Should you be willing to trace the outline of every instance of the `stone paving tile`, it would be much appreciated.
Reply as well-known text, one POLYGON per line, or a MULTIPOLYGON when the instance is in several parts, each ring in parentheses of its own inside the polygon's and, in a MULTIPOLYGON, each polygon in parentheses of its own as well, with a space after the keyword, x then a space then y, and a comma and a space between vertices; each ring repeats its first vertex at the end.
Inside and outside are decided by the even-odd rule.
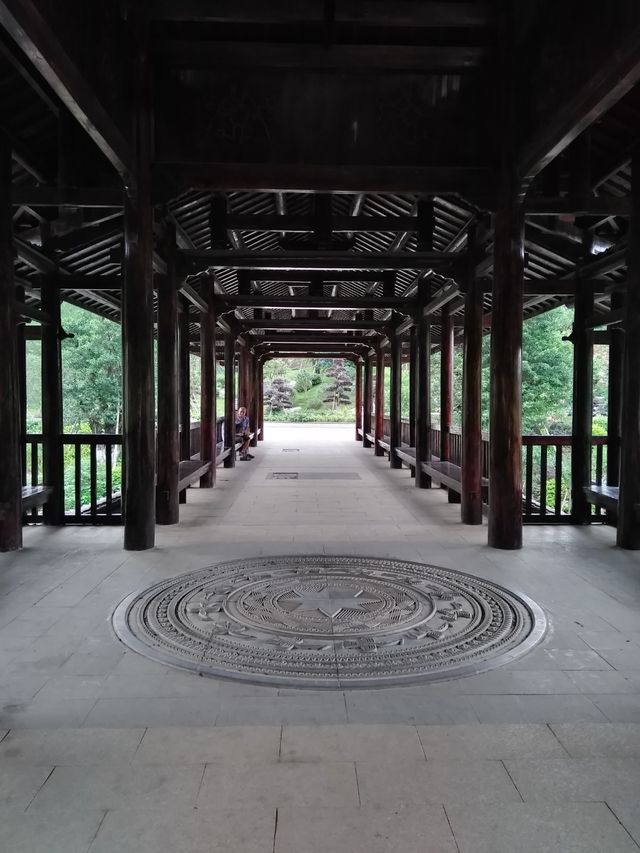
POLYGON ((362 805, 385 809, 401 808, 408 805, 416 806, 426 803, 506 803, 521 802, 520 796, 501 761, 471 759, 454 761, 431 760, 423 763, 415 762, 408 774, 406 762, 356 762, 358 784, 362 805))
POLYGON ((427 759, 451 760, 484 759, 503 759, 515 757, 566 757, 567 753, 548 726, 535 724, 527 725, 505 725, 477 724, 475 725, 443 726, 418 726, 417 730, 427 759))
POLYGON ((595 694, 590 697, 594 703, 611 722, 636 722, 640 723, 640 695, 636 694, 630 695, 620 695, 612 694, 608 695, 600 694, 595 694))
POLYGON ((0 765, 0 808, 11 808, 26 809, 51 774, 54 766, 29 766, 17 761, 2 761, 0 765))
POLYGON ((619 800, 614 797, 607 800, 607 804, 639 847, 640 847, 640 794, 633 800, 619 800))
POLYGON ((170 809, 195 805, 205 765, 183 766, 145 766, 123 763, 119 765, 62 766, 56 767, 34 799, 29 809, 34 811, 71 810, 80 813, 85 810, 137 809, 170 809))
POLYGON ((278 825, 275 840, 274 853, 354 853, 458 853, 444 810, 441 806, 423 806, 395 811, 388 809, 350 809, 342 808, 326 809, 285 807, 278 810, 278 825))
POLYGON ((566 673, 569 679, 582 693, 590 694, 594 693, 616 694, 621 693, 640 694, 640 671, 624 671, 611 670, 607 671, 575 671, 566 673))
POLYGON ((293 762, 238 765, 233 761, 207 764, 198 799, 198 809, 206 809, 213 805, 220 809, 237 807, 250 809, 255 806, 279 808, 286 805, 316 807, 355 807, 359 805, 357 781, 354 764, 347 762, 308 763, 293 762))
POLYGON ((545 801, 558 803, 562 802, 605 801, 610 797, 617 797, 622 800, 636 798, 640 789, 640 759, 598 758, 585 758, 581 759, 507 760, 505 765, 524 800, 536 802, 545 801))
POLYGON ((615 757, 626 758, 633 757, 640 758, 640 724, 626 724, 609 723, 605 724, 568 724, 552 725, 551 729, 572 758, 591 757, 615 757))
POLYGON ((134 763, 147 764, 181 765, 198 764, 220 761, 236 761, 240 763, 257 763, 276 762, 279 756, 281 739, 281 726, 226 726, 224 727, 199 727, 151 728, 147 730, 135 754, 134 763))
POLYGON ((347 723, 347 711, 342 693, 329 691, 319 694, 304 695, 304 691, 300 691, 297 696, 278 697, 274 699, 267 698, 252 702, 241 699, 225 700, 221 703, 220 710, 215 723, 221 726, 230 724, 249 725, 275 725, 284 724, 297 725, 347 723))
POLYGON ((95 703, 95 699, 69 699, 65 701, 55 698, 50 701, 45 699, 39 701, 36 694, 34 701, 24 702, 13 702, 0 697, 0 727, 9 728, 38 728, 71 727, 81 726, 95 703))
POLYGON ((472 707, 470 699, 462 696, 422 697, 418 694, 405 692, 401 689, 392 690, 388 689, 381 691, 353 691, 346 694, 348 719, 350 723, 403 723, 408 724, 431 723, 451 724, 477 722, 478 718, 472 707))
POLYGON ((104 763, 121 763, 132 759, 144 734, 144 729, 62 729, 58 728, 46 730, 17 729, 10 732, 0 743, 0 764, 7 760, 18 762, 25 765, 82 765, 104 763))
POLYGON ((606 722, 607 718, 588 697, 581 695, 572 695, 488 696, 470 696, 469 701, 480 722, 487 723, 546 723, 576 721, 606 722))
POLYGON ((9 853, 86 853, 104 817, 104 813, 99 811, 85 811, 76 813, 52 814, 44 815, 17 809, 2 812, 0 819, 0 849, 9 853))
POLYGON ((156 702, 148 698, 122 698, 97 700, 84 720, 84 724, 89 727, 103 727, 120 728, 129 726, 138 727, 179 726, 213 726, 220 711, 220 701, 201 697, 190 697, 188 701, 183 698, 169 697, 156 702))
POLYGON ((273 842, 275 827, 275 809, 255 806, 251 808, 237 808, 221 809, 217 807, 196 810, 163 812, 144 812, 110 811, 106 816, 90 849, 90 853, 113 853, 119 851, 130 853, 175 853, 180 850, 189 853, 267 853, 273 853, 273 842))
POLYGON ((510 805, 508 809, 493 805, 479 807, 452 805, 446 809, 460 853, 562 853, 637 853, 637 847, 627 833, 604 803, 574 803, 561 805, 521 803, 510 805))
POLYGON ((615 649, 603 649, 598 652, 612 667, 618 670, 631 670, 640 671, 640 648, 630 644, 621 648, 615 649))
POLYGON ((355 761, 371 759, 381 761, 386 758, 390 760, 425 761, 420 741, 415 727, 408 725, 366 725, 350 724, 330 726, 284 726, 282 734, 282 742, 280 756, 281 761, 355 761))

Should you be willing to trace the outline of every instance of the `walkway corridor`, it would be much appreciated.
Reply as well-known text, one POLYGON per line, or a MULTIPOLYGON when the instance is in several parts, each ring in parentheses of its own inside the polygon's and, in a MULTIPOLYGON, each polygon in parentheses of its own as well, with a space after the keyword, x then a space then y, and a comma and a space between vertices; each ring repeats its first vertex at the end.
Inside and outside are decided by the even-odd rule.
POLYGON ((13 853, 174 853, 457 853, 630 852, 640 848, 640 554, 614 548, 614 531, 608 528, 530 527, 525 530, 525 548, 517 553, 489 550, 484 530, 461 526, 458 506, 448 504, 444 491, 415 489, 408 470, 395 471, 354 440, 352 426, 268 425, 254 460, 219 470, 214 490, 191 490, 178 527, 159 528, 154 551, 123 552, 121 528, 28 528, 23 552, 0 556, 0 849, 13 853), (540 647, 508 666, 454 681, 379 690, 319 691, 284 689, 202 677, 161 665, 126 649, 113 635, 109 617, 121 598, 160 579, 223 561, 263 555, 322 554, 401 557, 473 573, 529 595, 546 610, 551 627, 540 647))

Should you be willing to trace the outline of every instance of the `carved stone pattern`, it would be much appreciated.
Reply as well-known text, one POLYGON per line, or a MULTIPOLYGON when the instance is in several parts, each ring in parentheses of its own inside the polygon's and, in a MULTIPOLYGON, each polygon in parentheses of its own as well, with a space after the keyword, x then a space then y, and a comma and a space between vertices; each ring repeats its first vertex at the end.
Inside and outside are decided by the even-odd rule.
POLYGON ((118 636, 132 648, 156 660, 207 675, 217 675, 270 684, 334 688, 395 685, 472 674, 509 662, 527 651, 542 638, 546 625, 544 614, 534 602, 481 578, 444 568, 398 560, 358 557, 313 556, 259 558, 220 564, 166 580, 125 599, 114 612, 113 623, 118 636))

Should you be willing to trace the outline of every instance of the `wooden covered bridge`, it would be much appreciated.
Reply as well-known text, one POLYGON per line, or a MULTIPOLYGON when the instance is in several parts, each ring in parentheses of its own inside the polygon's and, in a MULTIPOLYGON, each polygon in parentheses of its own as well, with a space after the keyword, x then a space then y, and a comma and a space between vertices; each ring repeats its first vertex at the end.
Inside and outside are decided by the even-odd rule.
POLYGON ((461 523, 479 525, 486 510, 490 546, 520 548, 523 521, 588 523, 595 505, 617 516, 619 546, 640 549, 640 238, 640 6, 636 0, 613 0, 606 4, 548 1, 315 0, 255 3, 248 0, 132 0, 119 4, 50 0, 0 0, 0 551, 21 548, 23 516, 42 502, 44 523, 123 523, 126 549, 152 548, 155 525, 178 522, 179 497, 190 482, 213 487, 217 462, 234 465, 234 400, 248 405, 257 440, 262 428, 262 371, 267 359, 291 355, 348 358, 357 363, 356 437, 396 467, 410 466, 420 489, 440 482, 461 500, 461 523), (63 435, 60 304, 64 300, 123 324, 124 424, 123 435, 63 435), (573 431, 569 437, 521 436, 521 365, 522 321, 566 302, 575 306, 573 431), (25 434, 25 340, 42 340, 43 434, 25 434), (592 440, 592 352, 595 343, 609 345, 609 436, 592 440), (452 355, 455 342, 464 348, 463 429, 452 429, 452 355), (490 437, 481 433, 481 354, 484 335, 491 335, 490 437), (199 427, 189 427, 189 353, 201 355, 202 410, 199 427), (545 505, 547 479, 560 480, 570 447, 571 511, 545 505), (441 351, 441 424, 431 427, 430 356, 441 351), (63 450, 76 447, 75 509, 65 511, 63 450), (81 505, 78 487, 83 447, 88 447, 93 490, 90 507, 81 505), (400 422, 401 362, 410 361, 411 421, 400 422), (122 495, 113 495, 109 459, 122 443, 125 465, 122 495), (97 447, 107 456, 105 500, 94 488, 97 447), (225 412, 216 412, 216 368, 225 372, 225 412), (383 414, 384 364, 391 364, 391 413, 383 414), (533 501, 533 449, 540 449, 540 500, 533 501), (157 343, 157 401, 154 392, 154 339, 157 343))

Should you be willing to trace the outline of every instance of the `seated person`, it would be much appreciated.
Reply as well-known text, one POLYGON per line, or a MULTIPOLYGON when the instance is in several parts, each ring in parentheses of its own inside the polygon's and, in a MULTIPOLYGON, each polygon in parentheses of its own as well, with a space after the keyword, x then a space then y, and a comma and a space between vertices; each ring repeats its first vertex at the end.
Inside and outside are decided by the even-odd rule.
POLYGON ((240 455, 240 460, 245 461, 249 461, 255 457, 248 452, 251 439, 249 425, 249 420, 246 407, 242 406, 238 408, 235 419, 235 424, 236 436, 244 439, 239 451, 240 455))

